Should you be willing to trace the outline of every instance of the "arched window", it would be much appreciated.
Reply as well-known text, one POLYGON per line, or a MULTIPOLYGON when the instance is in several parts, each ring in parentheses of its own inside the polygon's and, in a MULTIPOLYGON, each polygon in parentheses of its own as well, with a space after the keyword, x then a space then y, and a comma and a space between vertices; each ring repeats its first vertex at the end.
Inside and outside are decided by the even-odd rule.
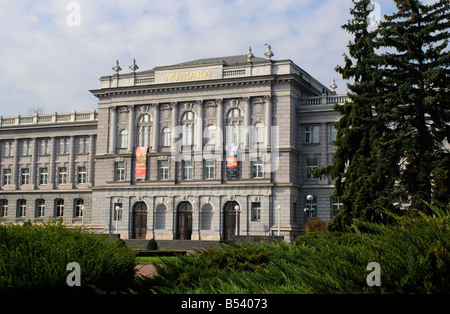
POLYGON ((128 131, 124 129, 123 128, 120 132, 119 137, 119 142, 120 148, 127 148, 128 146, 128 131))
POLYGON ((185 145, 194 145, 195 143, 196 136, 195 123, 195 116, 193 112, 191 111, 186 111, 182 116, 181 122, 182 128, 182 144, 185 145))
POLYGON ((138 121, 137 130, 138 134, 137 139, 137 146, 141 147, 148 146, 146 147, 151 147, 152 143, 152 136, 153 120, 151 115, 147 114, 143 114, 139 119, 138 121))
POLYGON ((243 118, 244 116, 243 111, 238 108, 234 108, 228 111, 226 123, 227 123, 227 143, 238 145, 239 144, 244 145, 243 124, 243 118))
POLYGON ((171 129, 166 127, 166 128, 163 129, 162 136, 162 146, 165 147, 169 147, 171 142, 171 129))
POLYGON ((211 230, 212 221, 213 213, 213 209, 211 205, 210 204, 206 204, 202 206, 202 209, 200 215, 200 229, 203 230, 211 230))
POLYGON ((166 217, 167 209, 165 205, 164 204, 160 204, 156 207, 155 218, 155 229, 166 229, 166 217))

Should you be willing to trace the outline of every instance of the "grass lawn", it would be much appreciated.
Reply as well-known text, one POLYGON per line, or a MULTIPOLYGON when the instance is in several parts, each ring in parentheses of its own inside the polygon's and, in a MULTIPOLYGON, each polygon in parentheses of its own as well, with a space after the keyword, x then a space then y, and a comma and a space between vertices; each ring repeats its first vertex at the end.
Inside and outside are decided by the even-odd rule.
POLYGON ((144 264, 151 264, 162 263, 163 261, 173 259, 178 257, 172 256, 145 256, 143 257, 137 257, 137 264, 141 265, 144 264))

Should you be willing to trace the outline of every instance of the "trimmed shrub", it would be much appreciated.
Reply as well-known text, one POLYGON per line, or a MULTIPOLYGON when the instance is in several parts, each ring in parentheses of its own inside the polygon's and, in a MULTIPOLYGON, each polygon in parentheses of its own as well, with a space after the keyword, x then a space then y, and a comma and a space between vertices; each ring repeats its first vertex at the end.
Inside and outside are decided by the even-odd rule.
POLYGON ((147 250, 158 250, 158 246, 156 240, 154 239, 150 239, 147 244, 147 250))
POLYGON ((70 229, 63 225, 61 221, 53 221, 43 224, 32 224, 28 222, 22 225, 10 224, 0 224, 0 292, 12 292, 39 293, 56 292, 67 293, 94 292, 99 291, 106 292, 119 291, 132 286, 135 272, 135 253, 117 240, 111 240, 106 236, 98 235, 82 231, 81 228, 70 229), (67 265, 72 262, 80 264, 81 276, 81 287, 68 287, 66 280, 71 271, 66 270, 67 265))

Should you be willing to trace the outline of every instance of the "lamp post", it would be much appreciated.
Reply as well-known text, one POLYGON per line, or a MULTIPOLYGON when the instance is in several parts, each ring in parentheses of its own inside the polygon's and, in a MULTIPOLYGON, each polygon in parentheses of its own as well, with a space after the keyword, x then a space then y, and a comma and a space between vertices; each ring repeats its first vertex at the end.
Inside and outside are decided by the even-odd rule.
POLYGON ((117 234, 119 234, 118 232, 118 228, 119 214, 121 214, 122 207, 121 209, 121 207, 117 205, 115 208, 116 218, 116 227, 115 229, 117 234))
POLYGON ((82 205, 80 207, 81 212, 80 215, 81 213, 82 225, 82 230, 84 230, 84 215, 85 207, 86 206, 82 205))
POLYGON ((235 205, 235 208, 234 206, 236 213, 236 222, 235 235, 238 235, 238 215, 240 212, 240 207, 239 205, 235 205))
POLYGON ((279 205, 276 206, 277 211, 277 215, 278 225, 277 235, 280 236, 280 227, 281 219, 280 221, 281 217, 281 206, 279 205))
POLYGON ((314 198, 314 196, 312 195, 307 195, 306 199, 309 201, 309 217, 311 220, 312 216, 312 201, 314 198))

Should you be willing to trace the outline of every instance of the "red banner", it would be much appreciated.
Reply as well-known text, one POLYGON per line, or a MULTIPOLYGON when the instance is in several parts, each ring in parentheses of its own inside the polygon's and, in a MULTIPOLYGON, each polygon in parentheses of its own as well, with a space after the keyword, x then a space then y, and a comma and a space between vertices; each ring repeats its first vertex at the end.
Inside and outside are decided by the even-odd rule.
POLYGON ((145 180, 146 178, 146 156, 148 148, 148 146, 144 146, 146 147, 137 147, 136 153, 136 157, 135 176, 136 180, 145 180))

